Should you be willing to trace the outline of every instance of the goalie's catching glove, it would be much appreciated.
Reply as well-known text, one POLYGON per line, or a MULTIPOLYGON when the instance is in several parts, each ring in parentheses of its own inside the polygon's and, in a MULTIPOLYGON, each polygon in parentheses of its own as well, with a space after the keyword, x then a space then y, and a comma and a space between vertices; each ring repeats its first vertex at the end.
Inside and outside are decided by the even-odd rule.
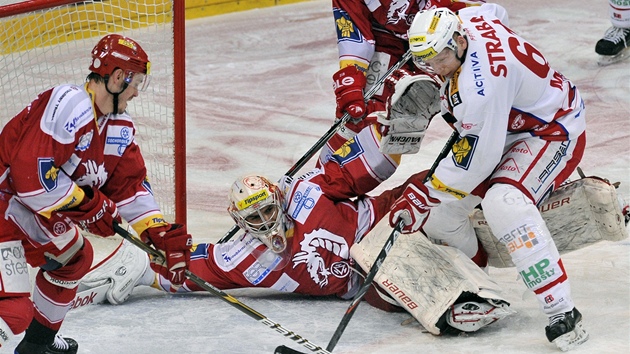
POLYGON ((337 104, 336 113, 337 118, 341 118, 346 111, 354 119, 360 119, 366 115, 367 109, 363 94, 363 90, 366 85, 366 81, 365 74, 359 70, 356 66, 348 66, 336 72, 333 76, 334 91, 336 96, 336 100, 337 104))
POLYGON ((121 219, 115 203, 106 196, 96 187, 81 187, 85 193, 84 198, 78 206, 71 209, 56 212, 63 218, 67 218, 84 230, 93 234, 104 237, 112 236, 116 233, 113 227, 114 221, 121 224, 121 219))
POLYGON ((386 88, 390 95, 387 104, 386 111, 375 112, 379 122, 383 125, 383 136, 380 151, 386 154, 406 154, 418 152, 427 128, 432 117, 440 112, 440 104, 439 87, 442 83, 438 77, 425 74, 416 74, 404 69, 400 69, 393 72, 385 81, 386 88))
POLYGON ((191 235, 187 233, 185 226, 180 224, 169 224, 165 226, 159 226, 150 228, 141 233, 141 237, 142 241, 153 245, 159 252, 163 254, 163 258, 151 257, 151 268, 158 273, 170 281, 171 285, 170 291, 175 292, 181 287, 186 279, 185 272, 188 268, 190 263, 190 250, 192 246, 192 239, 191 235))
POLYGON ((413 233, 419 231, 424 224, 431 208, 439 205, 440 201, 430 196, 427 187, 423 184, 415 185, 412 181, 405 188, 401 197, 398 198, 391 208, 389 219, 389 223, 393 228, 401 218, 405 224, 401 231, 403 233, 413 233))

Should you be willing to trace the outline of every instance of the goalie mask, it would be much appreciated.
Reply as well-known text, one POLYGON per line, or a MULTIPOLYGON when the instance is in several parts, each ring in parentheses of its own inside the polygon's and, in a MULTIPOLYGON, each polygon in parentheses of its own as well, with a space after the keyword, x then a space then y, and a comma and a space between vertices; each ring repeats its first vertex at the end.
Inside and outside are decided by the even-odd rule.
POLYGON ((228 210, 230 214, 239 227, 258 239, 262 242, 271 250, 276 253, 281 253, 287 248, 287 243, 283 220, 283 210, 282 205, 283 199, 283 195, 278 186, 274 184, 264 177, 256 175, 248 175, 236 180, 232 185, 229 197, 230 204, 228 210))
POLYGON ((462 23, 458 16, 450 10, 445 8, 438 8, 419 12, 414 19, 408 31, 408 35, 410 48, 414 62, 419 68, 424 69, 427 67, 426 61, 435 57, 446 48, 453 50, 457 56, 457 46, 453 37, 455 33, 463 36, 464 34, 462 23))

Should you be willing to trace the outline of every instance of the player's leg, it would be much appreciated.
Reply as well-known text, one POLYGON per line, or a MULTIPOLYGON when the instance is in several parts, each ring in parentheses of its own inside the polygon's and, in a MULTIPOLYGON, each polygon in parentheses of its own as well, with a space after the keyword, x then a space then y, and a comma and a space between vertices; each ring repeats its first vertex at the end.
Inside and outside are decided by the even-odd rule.
POLYGON ((487 255, 477 238, 471 221, 469 216, 475 207, 481 203, 481 198, 471 194, 461 200, 451 203, 444 203, 432 209, 423 227, 423 231, 434 243, 451 246, 460 250, 481 268, 487 267, 487 255))
POLYGON ((630 4, 618 1, 609 0, 609 13, 612 26, 607 29, 603 38, 596 43, 595 51, 601 56, 599 62, 600 65, 608 65, 628 57, 628 48, 630 45, 630 4))
POLYGON ((584 135, 575 141, 547 142, 536 138, 516 141, 504 156, 502 161, 508 161, 517 165, 515 169, 497 169, 491 180, 492 185, 485 195, 482 205, 486 219, 493 233, 507 248, 520 276, 526 285, 535 295, 543 312, 549 317, 550 322, 546 329, 547 338, 558 345, 561 349, 566 350, 587 340, 589 335, 581 327, 581 315, 574 306, 569 281, 555 244, 547 227, 535 203, 540 202, 557 186, 567 179, 582 157, 585 143, 584 135))
POLYGON ((26 246, 27 252, 27 259, 35 266, 39 265, 40 269, 36 276, 32 299, 35 309, 32 321, 26 330, 25 336, 14 351, 18 354, 43 353, 47 350, 56 353, 62 353, 73 354, 77 352, 78 345, 75 340, 58 335, 59 329, 75 297, 80 279, 87 273, 91 265, 93 257, 93 250, 91 244, 74 227, 67 235, 72 235, 71 239, 62 250, 58 250, 52 243, 37 249, 26 246), (44 264, 37 264, 42 255, 46 261, 44 264))
POLYGON ((24 250, 21 241, 13 239, 17 236, 11 233, 6 233, 7 229, 2 227, 4 222, 0 221, 0 249, 2 253, 0 260, 0 284, 3 284, 0 288, 0 351, 5 347, 7 343, 13 336, 24 332, 31 320, 33 315, 33 305, 30 299, 31 286, 28 272, 28 268, 24 250))

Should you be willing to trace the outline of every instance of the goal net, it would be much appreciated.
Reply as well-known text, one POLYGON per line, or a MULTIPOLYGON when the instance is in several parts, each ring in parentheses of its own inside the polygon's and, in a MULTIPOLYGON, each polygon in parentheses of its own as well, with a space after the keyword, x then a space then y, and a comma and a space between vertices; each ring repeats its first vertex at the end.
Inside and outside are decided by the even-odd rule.
POLYGON ((186 222, 184 100, 185 90, 183 78, 184 64, 184 0, 93 0, 89 1, 49 0, 14 1, 0 0, 0 85, 2 112, 0 119, 2 126, 27 105, 42 91, 63 83, 82 84, 87 77, 91 50, 101 37, 111 32, 128 36, 139 42, 148 55, 151 62, 151 83, 147 90, 130 102, 128 110, 136 125, 137 131, 136 138, 146 161, 151 187, 168 221, 186 222))

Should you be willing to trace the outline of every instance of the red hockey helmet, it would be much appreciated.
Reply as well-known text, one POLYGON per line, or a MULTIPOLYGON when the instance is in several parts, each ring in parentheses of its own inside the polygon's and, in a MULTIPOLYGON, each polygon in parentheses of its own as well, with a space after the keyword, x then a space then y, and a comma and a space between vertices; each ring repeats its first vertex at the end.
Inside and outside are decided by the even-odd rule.
MULTIPOLYGON (((92 61, 89 70, 103 77, 111 74, 115 69, 120 68, 125 72, 125 78, 129 84, 133 78, 133 74, 138 73, 150 76, 150 62, 148 56, 138 43, 132 39, 118 34, 111 34, 102 38, 96 45, 92 51, 92 61)), ((143 87, 144 89, 149 80, 145 79, 143 87)))

